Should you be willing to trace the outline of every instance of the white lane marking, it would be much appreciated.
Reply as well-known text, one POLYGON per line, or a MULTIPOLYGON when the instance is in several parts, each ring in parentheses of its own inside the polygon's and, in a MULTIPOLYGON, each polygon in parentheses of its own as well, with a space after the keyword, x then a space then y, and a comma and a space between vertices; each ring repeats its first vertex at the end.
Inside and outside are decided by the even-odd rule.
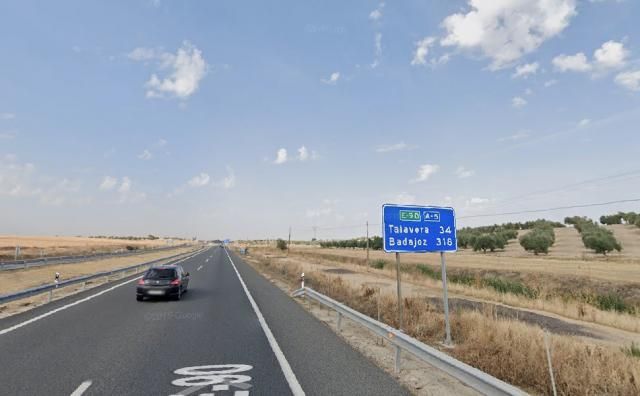
POLYGON ((235 272, 255 313, 273 351, 279 363, 285 377, 294 396, 304 396, 305 394, 285 356, 278 344, 275 338, 255 301, 252 296, 239 272, 236 267, 227 250, 224 249, 235 272))
POLYGON ((92 381, 91 380, 87 380, 87 381, 82 382, 74 392, 69 395, 71 396, 80 396, 92 385, 92 381))
MULTIPOLYGON (((116 289, 122 286, 142 278, 142 275, 126 281, 92 295, 76 301, 57 308, 35 317, 5 329, 0 330, 0 335, 3 335, 22 327, 47 317, 56 313, 67 309, 79 304, 90 300, 94 298, 116 289)), ((191 258, 196 255, 193 255, 176 262, 175 263, 180 263, 191 258)))
POLYGON ((197 270, 198 271, 199 271, 204 267, 202 265, 198 267, 197 270))

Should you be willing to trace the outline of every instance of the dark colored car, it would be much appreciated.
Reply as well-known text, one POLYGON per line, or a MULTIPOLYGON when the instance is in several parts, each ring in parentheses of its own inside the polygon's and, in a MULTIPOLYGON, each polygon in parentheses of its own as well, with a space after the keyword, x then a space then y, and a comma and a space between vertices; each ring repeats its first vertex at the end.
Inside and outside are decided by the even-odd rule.
POLYGON ((180 300, 183 293, 187 291, 189 280, 189 272, 185 272, 181 265, 167 265, 165 266, 158 266, 150 268, 137 283, 136 294, 136 300, 141 301, 146 297, 168 297, 180 300))

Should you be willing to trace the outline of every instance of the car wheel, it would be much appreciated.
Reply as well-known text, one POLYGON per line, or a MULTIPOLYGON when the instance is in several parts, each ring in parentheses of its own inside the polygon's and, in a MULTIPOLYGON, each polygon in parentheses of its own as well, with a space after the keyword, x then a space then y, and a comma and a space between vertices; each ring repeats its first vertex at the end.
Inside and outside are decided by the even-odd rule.
POLYGON ((143 298, 145 297, 138 295, 136 297, 137 302, 138 301, 143 301, 143 298))

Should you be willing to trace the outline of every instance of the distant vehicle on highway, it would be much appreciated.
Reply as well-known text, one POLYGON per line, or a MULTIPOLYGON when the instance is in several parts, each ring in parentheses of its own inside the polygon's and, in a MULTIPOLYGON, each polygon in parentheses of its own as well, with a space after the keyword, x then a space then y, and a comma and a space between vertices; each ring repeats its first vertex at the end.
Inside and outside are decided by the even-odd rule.
POLYGON ((183 293, 187 292, 190 276, 189 272, 185 272, 182 266, 178 265, 166 265, 164 266, 158 266, 150 268, 137 283, 136 296, 136 301, 143 301, 144 297, 167 297, 180 300, 183 293))

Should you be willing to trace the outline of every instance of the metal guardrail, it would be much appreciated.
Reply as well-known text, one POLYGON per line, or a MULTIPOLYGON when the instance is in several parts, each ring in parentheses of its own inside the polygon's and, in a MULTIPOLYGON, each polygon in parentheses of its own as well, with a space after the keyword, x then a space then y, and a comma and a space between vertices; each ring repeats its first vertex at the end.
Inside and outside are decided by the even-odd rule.
POLYGON ((332 299, 307 287, 303 287, 291 293, 293 297, 305 296, 336 311, 338 315, 338 330, 340 331, 343 316, 368 329, 372 332, 384 338, 395 346, 395 369, 397 374, 400 370, 400 349, 405 350, 425 362, 439 369, 479 392, 486 395, 527 395, 523 391, 484 372, 466 364, 417 340, 394 328, 371 318, 332 299))
POLYGON ((53 291, 61 288, 81 283, 83 284, 82 290, 86 287, 86 282, 96 279, 105 277, 105 284, 110 277, 116 274, 121 274, 121 279, 125 277, 126 272, 133 270, 138 273, 141 267, 147 267, 163 261, 176 259, 178 257, 191 255, 199 252, 203 249, 174 255, 139 264, 112 270, 79 277, 62 281, 58 283, 47 284, 23 290, 13 293, 4 295, 0 295, 0 304, 22 299, 49 292, 49 296, 48 301, 51 301, 52 297, 53 291))
POLYGON ((188 246, 186 243, 179 245, 157 248, 130 251, 126 251, 121 253, 112 253, 108 252, 85 255, 63 256, 42 257, 29 259, 5 261, 0 261, 0 271, 18 269, 25 269, 31 267, 62 264, 68 264, 97 259, 119 257, 126 257, 139 254, 151 253, 178 248, 188 246))

